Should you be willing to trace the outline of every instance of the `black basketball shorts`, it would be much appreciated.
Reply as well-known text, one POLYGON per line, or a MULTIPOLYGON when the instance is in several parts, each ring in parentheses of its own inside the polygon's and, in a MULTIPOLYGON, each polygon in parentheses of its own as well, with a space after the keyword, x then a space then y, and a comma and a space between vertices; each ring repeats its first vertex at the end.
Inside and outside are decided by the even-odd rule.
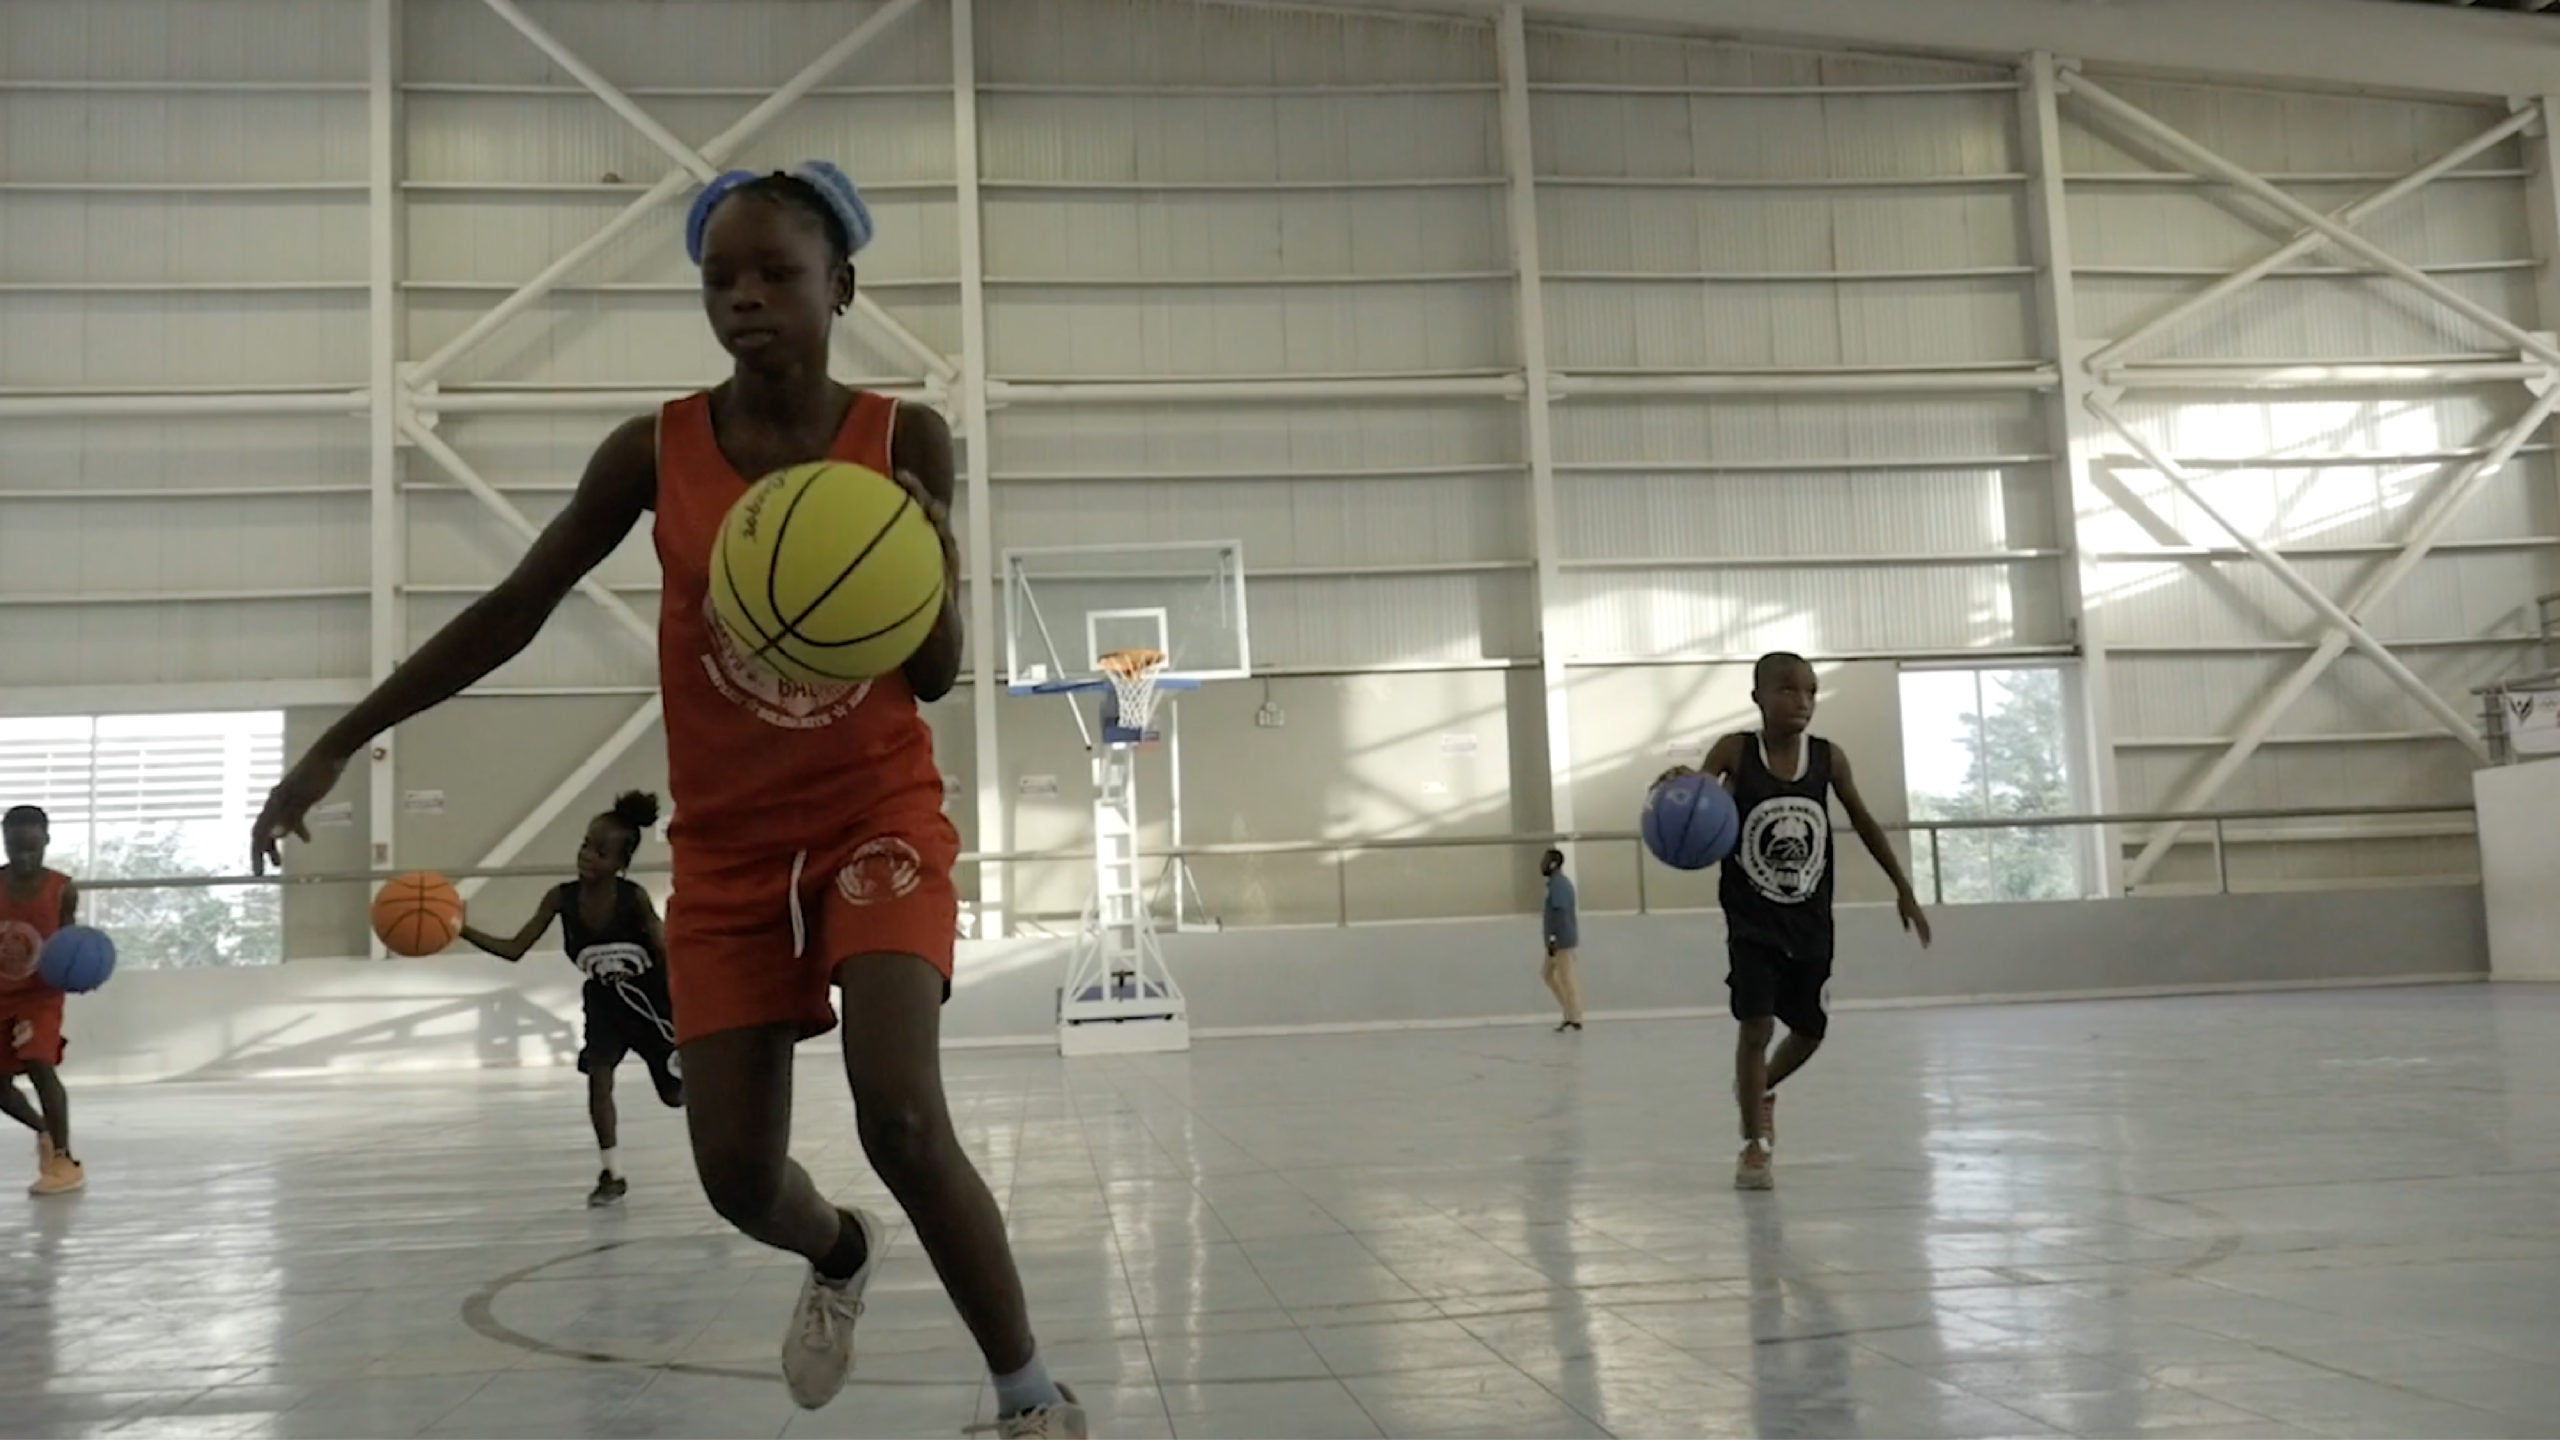
POLYGON ((1827 1033, 1826 996, 1833 963, 1831 953, 1798 954, 1758 941, 1730 938, 1728 982, 1732 1016, 1743 1021, 1775 1017, 1791 1031, 1818 1041, 1827 1033))
POLYGON ((585 1008, 585 1035, 576 1066, 583 1075, 614 1071, 626 1056, 637 1054, 647 1067, 662 1103, 674 1108, 682 1103, 682 1061, 672 1040, 661 1027, 615 1000, 590 998, 585 1008))

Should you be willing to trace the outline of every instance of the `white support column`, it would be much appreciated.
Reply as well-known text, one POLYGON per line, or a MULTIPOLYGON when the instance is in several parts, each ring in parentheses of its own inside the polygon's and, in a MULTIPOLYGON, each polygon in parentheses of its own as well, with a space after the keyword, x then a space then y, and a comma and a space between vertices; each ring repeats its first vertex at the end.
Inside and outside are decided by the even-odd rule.
POLYGON ((2528 223, 2538 267, 2536 295, 2538 319, 2542 329, 2560 331, 2560 95, 2547 94, 2513 101, 2520 113, 2532 116, 2535 122, 2522 144, 2528 176, 2528 223))
POLYGON ((1523 416, 1535 574, 1541 684, 1544 705, 1552 828, 1568 833, 1577 829, 1566 661, 1558 619, 1562 585, 1551 408, 1553 381, 1547 351, 1524 8, 1515 1, 1505 4, 1496 22, 1497 62, 1501 80, 1500 122, 1508 185, 1508 220, 1518 280, 1515 314, 1517 342, 1525 385, 1523 416))
MULTIPOLYGON (((969 584, 966 619, 970 672, 978 849, 997 852, 1010 850, 1010 823, 1001 780, 1000 717, 1003 694, 997 680, 999 564, 993 535, 992 450, 989 416, 983 225, 973 0, 950 0, 957 233, 961 294, 960 380, 955 402, 964 442, 967 534, 961 539, 975 577, 969 584)), ((987 862, 978 869, 980 938, 1000 938, 1008 933, 1009 870, 1002 863, 987 862)))
MULTIPOLYGON (((2080 772, 2086 790, 2080 801, 2089 813, 2111 813, 2119 809, 2110 667, 2102 617, 2090 614, 2087 597, 2098 587, 2097 569, 2081 536, 2079 518, 2104 504, 2091 476, 2091 419, 2084 407, 2092 387, 2078 323, 2058 103, 2057 65, 2053 55, 2037 52, 2022 66, 2021 131, 2031 180, 2026 192, 2031 259, 2037 270, 2040 325, 2045 353, 2054 357, 2060 379, 2056 395, 2041 402, 2050 451, 2057 457, 2054 479, 2057 538, 2068 553, 2061 567, 2064 613, 2081 656, 2078 703, 2080 772)), ((2111 833, 2100 830, 2085 853, 2097 894, 2115 894, 2122 853, 2111 833)))
MULTIPOLYGON (((399 151, 400 0, 368 0, 368 228, 369 684, 379 685, 404 656, 407 644, 403 590, 406 564, 399 454, 399 422, 403 391, 398 369, 402 352, 399 151)), ((367 866, 384 870, 395 865, 397 808, 396 731, 377 738, 367 755, 368 837, 367 866)), ((373 939, 374 957, 383 956, 379 939, 373 939)))

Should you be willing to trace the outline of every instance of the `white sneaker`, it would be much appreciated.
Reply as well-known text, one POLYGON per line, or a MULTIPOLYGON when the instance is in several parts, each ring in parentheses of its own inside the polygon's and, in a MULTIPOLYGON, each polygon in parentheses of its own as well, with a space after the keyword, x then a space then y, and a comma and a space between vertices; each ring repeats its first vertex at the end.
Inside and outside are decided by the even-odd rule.
POLYGON ((1027 1411, 984 1425, 971 1426, 966 1434, 994 1433, 1000 1440, 1088 1440, 1090 1433, 1086 1414, 1071 1388, 1062 1384, 1058 1387, 1063 1399, 1058 1403, 1027 1411))
POLYGON ((881 1227, 875 1217, 858 1209, 851 1212, 866 1241, 866 1259, 860 1270, 841 1285, 824 1282, 812 1266, 805 1279, 782 1350, 782 1368, 791 1397, 804 1409, 818 1410, 836 1397, 853 1367, 853 1328, 864 1309, 863 1296, 884 1248, 881 1227))

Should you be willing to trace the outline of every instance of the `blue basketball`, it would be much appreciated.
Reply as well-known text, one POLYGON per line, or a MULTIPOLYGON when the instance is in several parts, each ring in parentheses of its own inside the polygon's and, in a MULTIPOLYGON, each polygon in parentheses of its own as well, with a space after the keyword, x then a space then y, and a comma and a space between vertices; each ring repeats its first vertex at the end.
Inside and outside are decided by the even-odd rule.
POLYGON ((1666 865, 1680 870, 1699 870, 1718 863, 1733 852, 1739 837, 1739 816, 1731 797, 1713 777, 1693 773, 1669 777, 1655 786, 1647 796, 1640 823, 1641 835, 1652 854, 1666 865))
POLYGON ((37 972, 44 984, 68 993, 84 993, 96 990, 112 976, 116 961, 115 947, 107 935, 92 927, 76 925, 62 928, 45 943, 40 955, 37 972))

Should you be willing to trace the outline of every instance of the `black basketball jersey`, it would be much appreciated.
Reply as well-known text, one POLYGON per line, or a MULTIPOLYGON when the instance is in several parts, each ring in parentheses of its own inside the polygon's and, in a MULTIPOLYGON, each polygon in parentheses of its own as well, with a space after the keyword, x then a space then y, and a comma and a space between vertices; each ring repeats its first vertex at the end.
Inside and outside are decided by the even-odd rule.
POLYGON ((617 880, 616 903, 608 925, 590 929, 581 913, 578 881, 564 884, 557 893, 565 947, 571 960, 585 976, 588 1003, 618 1003, 630 1009, 636 1017, 665 1032, 672 1043, 672 1012, 663 956, 652 939, 644 911, 645 893, 633 881, 617 880))
POLYGON ((1832 954, 1834 877, 1829 803, 1832 780, 1832 747, 1828 741, 1809 735, 1802 737, 1797 774, 1779 777, 1769 769, 1763 737, 1750 735, 1730 779, 1740 823, 1740 837, 1735 851, 1722 864, 1718 894, 1731 937, 1777 947, 1798 958, 1827 958, 1832 954))

